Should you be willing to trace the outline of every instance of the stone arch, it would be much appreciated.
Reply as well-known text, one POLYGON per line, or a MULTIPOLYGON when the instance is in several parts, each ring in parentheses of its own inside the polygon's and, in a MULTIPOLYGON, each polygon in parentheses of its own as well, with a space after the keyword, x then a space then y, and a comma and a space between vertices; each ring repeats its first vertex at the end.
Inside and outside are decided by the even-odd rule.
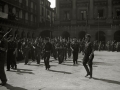
POLYGON ((48 37, 52 38, 52 31, 48 30, 45 30, 41 32, 39 36, 42 38, 48 37))
POLYGON ((62 37, 66 39, 70 38, 70 36, 69 32, 65 31, 62 33, 62 37))
POLYGON ((80 40, 86 39, 85 38, 86 32, 84 31, 80 31, 82 32, 79 32, 78 36, 80 40))
POLYGON ((100 42, 105 42, 106 40, 105 33, 102 31, 100 31, 96 33, 96 39, 98 42, 102 41, 100 42))
POLYGON ((115 32, 114 35, 114 39, 116 42, 120 42, 120 30, 119 30, 115 32))

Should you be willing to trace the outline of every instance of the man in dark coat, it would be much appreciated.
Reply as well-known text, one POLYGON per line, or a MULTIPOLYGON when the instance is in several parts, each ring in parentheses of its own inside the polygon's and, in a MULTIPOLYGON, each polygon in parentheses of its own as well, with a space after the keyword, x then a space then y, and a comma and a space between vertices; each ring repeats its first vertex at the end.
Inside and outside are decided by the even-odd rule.
POLYGON ((90 75, 90 80, 92 77, 92 64, 94 56, 94 50, 91 42, 90 41, 91 37, 88 33, 85 38, 86 38, 86 40, 84 52, 83 65, 85 67, 87 74, 85 77, 88 77, 86 76, 90 75), (87 65, 88 62, 88 66, 87 65), (89 66, 89 68, 87 67, 89 66))
POLYGON ((7 80, 6 75, 4 69, 5 59, 7 46, 7 41, 5 39, 1 39, 3 38, 3 34, 1 30, 0 32, 0 79, 2 82, 0 85, 4 85, 2 86, 6 85, 7 80))
POLYGON ((16 45, 14 41, 13 40, 13 36, 11 35, 9 36, 10 40, 9 39, 8 44, 7 57, 7 71, 10 71, 11 66, 13 69, 15 66, 15 70, 17 67, 15 57, 16 45))
POLYGON ((77 41, 75 37, 73 40, 72 48, 71 48, 73 52, 73 62, 74 66, 76 64, 78 64, 78 57, 79 47, 79 43, 78 45, 77 41))
POLYGON ((52 49, 52 45, 49 41, 49 38, 46 38, 44 50, 44 61, 46 69, 47 70, 49 70, 50 67, 49 62, 50 56, 52 49))

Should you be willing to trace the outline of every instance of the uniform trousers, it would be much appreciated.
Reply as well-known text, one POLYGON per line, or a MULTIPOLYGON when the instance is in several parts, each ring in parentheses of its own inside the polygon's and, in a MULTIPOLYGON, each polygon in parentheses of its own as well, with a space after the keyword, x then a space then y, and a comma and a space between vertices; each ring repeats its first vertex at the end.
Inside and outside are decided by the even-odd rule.
POLYGON ((93 69, 92 66, 93 62, 94 54, 93 54, 91 59, 89 59, 89 55, 84 55, 83 62, 83 66, 84 66, 87 73, 89 75, 92 77, 92 73, 93 69), (87 65, 88 62, 88 66, 87 65), (89 68, 87 67, 89 66, 89 68))
POLYGON ((3 84, 5 82, 6 84, 7 80, 4 68, 5 61, 5 57, 4 56, 6 55, 0 55, 0 79, 2 82, 3 84))
POLYGON ((50 56, 50 52, 45 52, 44 57, 44 61, 46 69, 49 69, 50 67, 49 62, 50 56))

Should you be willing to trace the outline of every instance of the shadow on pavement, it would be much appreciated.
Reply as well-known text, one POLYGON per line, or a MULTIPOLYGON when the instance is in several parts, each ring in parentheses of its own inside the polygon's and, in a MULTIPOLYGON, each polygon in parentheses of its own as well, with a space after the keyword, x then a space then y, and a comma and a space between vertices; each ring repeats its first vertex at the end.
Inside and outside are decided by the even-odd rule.
POLYGON ((104 65, 111 66, 111 64, 104 62, 93 62, 93 65, 104 65))
POLYGON ((24 73, 29 74, 35 74, 32 72, 30 72, 34 70, 24 69, 17 69, 17 71, 9 71, 12 72, 16 72, 18 74, 24 74, 22 73, 26 74, 24 73))
POLYGON ((15 87, 9 84, 6 84, 5 87, 9 90, 28 90, 20 87, 15 87))
POLYGON ((29 66, 34 66, 43 67, 45 65, 43 64, 39 64, 41 65, 37 64, 36 65, 34 64, 29 64, 29 66))
POLYGON ((120 85, 120 81, 110 80, 106 79, 94 78, 92 79, 102 81, 109 83, 117 84, 120 85))
POLYGON ((62 65, 71 66, 75 67, 76 65, 76 67, 82 64, 71 65, 69 64, 60 64, 62 65))
POLYGON ((73 74, 71 72, 59 71, 54 70, 50 70, 48 71, 55 72, 66 74, 73 74))

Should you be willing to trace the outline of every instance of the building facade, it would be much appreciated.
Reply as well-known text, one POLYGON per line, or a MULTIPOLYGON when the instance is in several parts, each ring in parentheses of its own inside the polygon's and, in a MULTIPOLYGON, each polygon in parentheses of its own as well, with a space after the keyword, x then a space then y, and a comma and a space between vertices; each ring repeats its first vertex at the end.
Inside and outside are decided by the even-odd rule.
POLYGON ((38 10, 39 8, 38 13, 38 18, 39 26, 37 30, 39 31, 37 32, 41 31, 40 32, 39 34, 38 32, 39 36, 44 37, 50 37, 52 34, 52 30, 51 30, 53 27, 54 22, 55 18, 55 13, 54 9, 50 7, 51 3, 47 0, 39 0, 38 10))
POLYGON ((71 37, 76 37, 80 39, 83 39, 86 33, 87 33, 91 34, 92 38, 92 40, 104 41, 113 40, 120 41, 120 0, 56 0, 56 10, 55 27, 53 33, 54 36, 62 36, 66 38, 71 37))
POLYGON ((52 25, 54 22, 54 10, 50 8, 50 2, 47 0, 0 0, 0 29, 4 30, 4 32, 8 32, 6 31, 10 28, 8 27, 12 27, 13 30, 12 30, 11 34, 16 37, 17 36, 19 38, 34 38, 39 36, 39 32, 40 34, 42 30, 43 32, 43 27, 48 27, 52 26, 52 25))

